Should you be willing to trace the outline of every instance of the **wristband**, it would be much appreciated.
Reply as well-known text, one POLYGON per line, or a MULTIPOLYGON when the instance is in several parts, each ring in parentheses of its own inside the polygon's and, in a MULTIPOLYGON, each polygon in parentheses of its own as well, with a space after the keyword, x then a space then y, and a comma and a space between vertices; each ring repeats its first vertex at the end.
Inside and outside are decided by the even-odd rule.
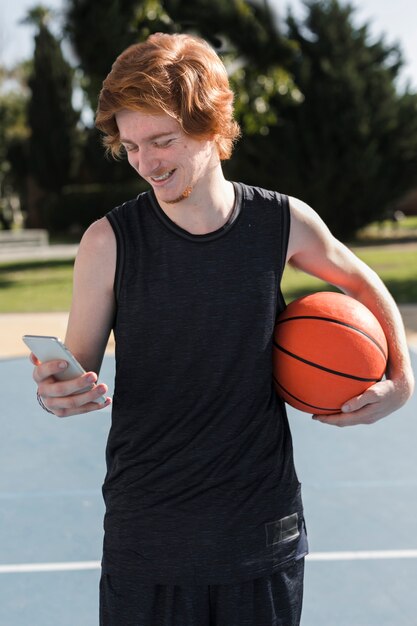
POLYGON ((39 393, 39 391, 37 391, 36 396, 37 396, 37 400, 42 409, 49 413, 54 415, 53 411, 52 411, 46 407, 39 393))

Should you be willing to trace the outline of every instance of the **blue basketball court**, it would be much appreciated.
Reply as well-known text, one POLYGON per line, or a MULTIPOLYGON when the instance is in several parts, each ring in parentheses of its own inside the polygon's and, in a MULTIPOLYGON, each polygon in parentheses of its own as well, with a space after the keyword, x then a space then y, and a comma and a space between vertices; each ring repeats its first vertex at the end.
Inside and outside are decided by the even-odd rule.
MULTIPOLYGON (((415 591, 417 576, 417 400, 415 395, 405 408, 373 426, 339 429, 313 422, 308 415, 291 409, 289 413, 293 434, 296 464, 303 490, 311 553, 306 564, 305 597, 302 626, 417 626, 417 597, 415 591)), ((110 420, 110 410, 60 420, 43 412, 36 403, 30 363, 25 357, 0 361, 0 378, 2 382, 0 504, 0 624, 6 626, 94 626, 98 624, 98 605, 99 561, 101 557, 103 507, 101 489, 105 471, 104 451, 110 420)), ((106 356, 100 379, 111 385, 114 374, 112 356, 106 356)), ((417 375, 417 355, 412 354, 414 371, 417 375)))

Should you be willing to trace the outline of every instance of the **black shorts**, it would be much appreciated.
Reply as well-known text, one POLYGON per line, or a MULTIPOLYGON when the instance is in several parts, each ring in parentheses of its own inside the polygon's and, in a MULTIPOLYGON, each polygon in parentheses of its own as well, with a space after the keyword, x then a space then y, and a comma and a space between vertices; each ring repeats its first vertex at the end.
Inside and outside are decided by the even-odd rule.
POLYGON ((157 585, 134 581, 129 577, 116 577, 106 574, 102 575, 100 583, 100 626, 298 626, 300 622, 303 592, 304 559, 299 559, 285 565, 273 575, 237 584, 223 585, 197 586, 157 585))

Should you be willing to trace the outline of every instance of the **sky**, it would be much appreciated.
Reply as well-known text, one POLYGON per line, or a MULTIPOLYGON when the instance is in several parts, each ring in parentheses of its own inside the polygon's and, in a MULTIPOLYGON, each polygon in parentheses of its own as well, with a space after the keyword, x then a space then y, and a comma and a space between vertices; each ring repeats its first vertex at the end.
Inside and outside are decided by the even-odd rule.
MULTIPOLYGON (((417 90, 417 2, 413 0, 351 0, 351 4, 356 7, 356 24, 370 23, 372 35, 376 37, 383 35, 387 44, 399 43, 405 62, 402 74, 402 83, 409 82, 413 89, 417 90)), ((0 63, 10 67, 19 61, 30 57, 33 50, 33 28, 18 23, 25 16, 29 8, 40 3, 58 11, 65 5, 64 0, 2 0, 0 7, 0 63)), ((285 15, 289 6, 298 18, 303 15, 304 11, 302 0, 269 0, 271 7, 285 15)))

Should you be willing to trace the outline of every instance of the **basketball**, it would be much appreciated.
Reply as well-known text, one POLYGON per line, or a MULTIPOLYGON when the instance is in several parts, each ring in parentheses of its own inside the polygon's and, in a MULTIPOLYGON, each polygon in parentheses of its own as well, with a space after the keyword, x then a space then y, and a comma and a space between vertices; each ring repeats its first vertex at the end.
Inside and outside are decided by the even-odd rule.
POLYGON ((277 319, 274 332, 273 351, 273 377, 276 391, 287 403, 302 411, 317 414, 340 413, 341 406, 349 399, 363 392, 383 377, 386 368, 388 351, 386 338, 380 323, 370 310, 352 297, 340 293, 319 292, 298 299, 290 303, 277 319))

